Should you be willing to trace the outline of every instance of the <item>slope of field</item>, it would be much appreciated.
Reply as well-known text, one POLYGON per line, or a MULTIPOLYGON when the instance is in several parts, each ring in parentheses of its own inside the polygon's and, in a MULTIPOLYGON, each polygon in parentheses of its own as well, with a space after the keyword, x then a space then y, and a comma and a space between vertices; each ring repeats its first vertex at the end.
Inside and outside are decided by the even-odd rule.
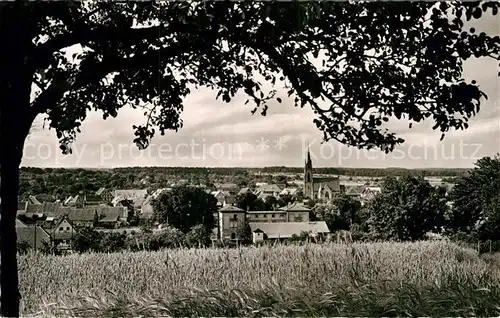
POLYGON ((420 242, 416 243, 383 243, 344 245, 318 245, 248 248, 228 250, 199 249, 113 254, 93 254, 59 257, 30 254, 20 258, 20 277, 22 286, 24 314, 35 314, 63 316, 71 315, 95 317, 130 316, 376 316, 498 316, 500 312, 500 270, 489 262, 478 257, 474 251, 443 242, 420 242))

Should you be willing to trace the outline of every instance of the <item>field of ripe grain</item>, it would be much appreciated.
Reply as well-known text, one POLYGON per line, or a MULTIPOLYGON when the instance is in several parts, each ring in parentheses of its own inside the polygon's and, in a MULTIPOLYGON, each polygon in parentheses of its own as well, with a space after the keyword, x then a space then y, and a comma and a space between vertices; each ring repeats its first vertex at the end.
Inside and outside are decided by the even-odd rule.
POLYGON ((498 316, 500 309, 500 270, 489 261, 481 258, 474 252, 446 242, 420 242, 416 243, 381 243, 345 245, 317 245, 246 248, 229 250, 198 249, 112 254, 90 254, 59 257, 32 254, 20 257, 20 276, 22 289, 24 313, 63 316, 69 315, 98 317, 121 316, 381 316, 498 316))

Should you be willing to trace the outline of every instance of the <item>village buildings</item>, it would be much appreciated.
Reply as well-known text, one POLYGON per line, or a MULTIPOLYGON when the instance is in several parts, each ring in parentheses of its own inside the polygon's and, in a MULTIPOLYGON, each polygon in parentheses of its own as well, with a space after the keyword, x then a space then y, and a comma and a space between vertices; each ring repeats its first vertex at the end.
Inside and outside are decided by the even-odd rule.
MULTIPOLYGON (((369 180, 348 182, 340 180, 339 176, 315 176, 310 153, 307 150, 302 179, 288 176, 285 183, 276 183, 258 182, 252 186, 240 187, 233 183, 223 183, 215 184, 215 190, 206 186, 205 191, 212 194, 217 201, 218 210, 214 215, 216 224, 212 234, 213 240, 236 240, 243 226, 249 225, 255 242, 272 239, 284 239, 304 233, 314 236, 323 236, 329 233, 325 222, 311 222, 311 201, 327 203, 340 194, 344 194, 364 205, 382 191, 380 185, 369 180), (237 197, 249 194, 266 203, 267 210, 259 211, 237 208, 237 197), (276 203, 282 198, 281 205, 286 202, 284 207, 276 203)), ((145 224, 150 224, 154 214, 152 201, 173 188, 158 188, 150 193, 145 189, 121 189, 114 190, 101 188, 94 193, 79 193, 69 197, 61 202, 42 202, 34 196, 28 196, 27 200, 19 203, 16 227, 20 240, 33 247, 39 247, 48 241, 62 249, 70 249, 72 242, 80 227, 91 227, 98 231, 136 232, 128 223, 131 210, 145 224)), ((187 180, 182 180, 170 184, 170 186, 187 184, 187 180)))

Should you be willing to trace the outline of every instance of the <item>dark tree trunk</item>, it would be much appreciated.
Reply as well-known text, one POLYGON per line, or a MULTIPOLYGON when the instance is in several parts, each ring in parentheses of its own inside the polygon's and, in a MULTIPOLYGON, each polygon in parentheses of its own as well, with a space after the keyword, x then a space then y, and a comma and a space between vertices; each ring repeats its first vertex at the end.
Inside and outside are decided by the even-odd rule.
MULTIPOLYGON (((0 258, 1 262, 0 266, 1 308, 1 314, 5 317, 19 317, 19 302, 20 298, 18 276, 18 270, 16 254, 17 250, 17 241, 15 223, 17 208, 19 181, 19 165, 14 158, 9 158, 6 156, 2 155, 3 159, 1 163, 1 180, 0 191, 1 195, 0 216, 0 258)), ((2 153, 4 153, 4 149, 2 146, 2 153)), ((4 139, 3 134, 0 138, 4 139)))
MULTIPOLYGON (((0 293, 1 315, 5 317, 19 317, 19 302, 20 298, 17 261, 16 255, 17 251, 17 241, 15 223, 18 205, 19 187, 19 168, 21 163, 24 141, 28 133, 32 121, 28 119, 26 108, 29 104, 23 103, 23 99, 13 96, 15 94, 0 94, 0 104, 9 104, 13 107, 8 107, 0 106, 0 228, 0 293)), ((14 88, 12 92, 27 93, 14 88)))
POLYGON ((30 22, 26 15, 29 8, 25 3, 17 2, 1 5, 0 18, 0 84, 0 216, 0 297, 1 315, 5 317, 19 317, 19 305, 20 299, 17 257, 17 241, 15 223, 18 205, 19 185, 19 167, 21 163, 24 142, 28 134, 34 116, 30 110, 31 83, 33 74, 29 65, 33 47, 28 29, 30 22))
MULTIPOLYGON (((25 139, 29 130, 26 115, 23 111, 23 107, 18 104, 18 107, 0 107, 0 225, 0 293, 1 315, 5 317, 19 317, 19 302, 20 298, 17 261, 16 255, 17 251, 17 238, 15 224, 18 206, 19 186, 19 171, 25 139)), ((19 102, 19 99, 11 98, 6 100, 19 102)), ((6 95, 0 94, 0 98, 6 95)), ((0 103, 5 101, 3 97, 0 103)))

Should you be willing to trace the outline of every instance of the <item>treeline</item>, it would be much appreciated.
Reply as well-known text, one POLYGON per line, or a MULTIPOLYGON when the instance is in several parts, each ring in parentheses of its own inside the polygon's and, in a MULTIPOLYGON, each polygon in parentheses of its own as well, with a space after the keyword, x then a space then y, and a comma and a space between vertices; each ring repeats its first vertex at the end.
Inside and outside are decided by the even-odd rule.
MULTIPOLYGON (((404 175, 412 175, 414 176, 421 175, 429 177, 452 177, 464 175, 470 169, 456 168, 441 168, 419 169, 391 168, 314 168, 314 174, 328 174, 358 177, 394 177, 404 175)), ((266 168, 252 169, 248 169, 254 172, 267 173, 289 173, 298 174, 303 173, 303 168, 299 167, 264 167, 266 168)))
MULTIPOLYGON (((76 169, 23 167, 20 174, 21 198, 31 195, 40 196, 49 201, 58 199, 63 200, 68 197, 81 193, 93 193, 102 187, 110 189, 148 189, 153 191, 159 188, 169 187, 173 182, 182 181, 195 185, 199 184, 214 188, 216 183, 236 183, 238 187, 251 186, 257 182, 282 183, 290 181, 295 178, 302 178, 303 168, 285 167, 247 168, 159 167, 138 167, 107 169, 76 169)), ((404 174, 411 175, 439 176, 449 178, 462 175, 468 170, 464 169, 418 169, 414 170, 394 168, 382 169, 325 168, 315 168, 315 174, 329 174, 355 176, 377 177, 399 176, 404 174)))
POLYGON ((401 178, 388 177, 384 179, 381 193, 377 194, 369 203, 363 206, 351 198, 344 195, 336 198, 328 204, 316 204, 313 209, 315 217, 326 222, 332 232, 342 230, 349 231, 355 240, 410 241, 425 239, 429 233, 438 234, 449 239, 476 244, 483 242, 488 242, 491 249, 496 251, 500 250, 500 157, 486 157, 478 160, 475 167, 466 175, 456 178, 455 185, 449 193, 445 187, 433 187, 421 176, 406 175, 401 178))
MULTIPOLYGON (((28 174, 62 174, 66 173, 77 174, 90 171, 96 173, 112 175, 117 173, 124 174, 139 174, 154 175, 158 174, 177 175, 209 175, 230 176, 238 172, 246 171, 259 174, 274 174, 278 173, 293 174, 303 174, 303 167, 294 167, 274 166, 276 167, 252 168, 243 168, 237 167, 233 168, 223 167, 131 167, 108 169, 85 169, 47 168, 25 167, 21 168, 22 172, 28 174)), ((394 168, 324 168, 314 168, 315 174, 327 174, 351 176, 380 177, 407 175, 422 175, 432 177, 446 177, 461 176, 471 169, 459 168, 438 168, 416 169, 394 168)))

